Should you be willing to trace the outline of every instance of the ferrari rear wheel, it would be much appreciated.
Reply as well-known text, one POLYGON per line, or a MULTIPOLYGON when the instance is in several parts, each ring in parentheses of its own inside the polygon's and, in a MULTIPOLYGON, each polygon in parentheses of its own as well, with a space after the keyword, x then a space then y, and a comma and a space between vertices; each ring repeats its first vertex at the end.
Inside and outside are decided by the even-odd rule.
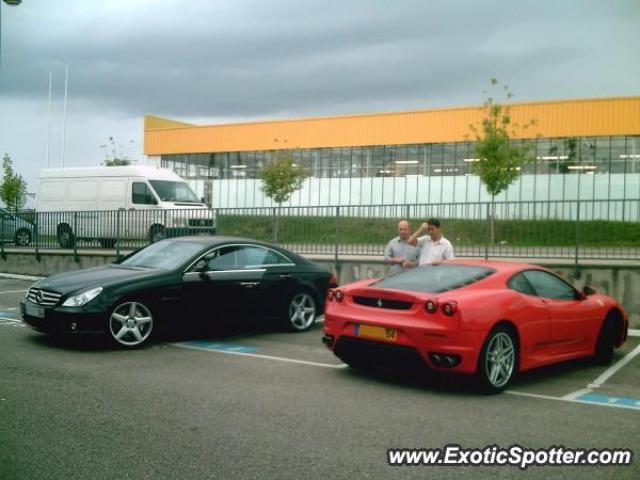
POLYGON ((484 344, 478 361, 477 372, 477 377, 480 388, 487 393, 498 393, 505 389, 514 376, 517 370, 518 358, 517 343, 513 331, 506 326, 498 326, 490 332, 484 344))

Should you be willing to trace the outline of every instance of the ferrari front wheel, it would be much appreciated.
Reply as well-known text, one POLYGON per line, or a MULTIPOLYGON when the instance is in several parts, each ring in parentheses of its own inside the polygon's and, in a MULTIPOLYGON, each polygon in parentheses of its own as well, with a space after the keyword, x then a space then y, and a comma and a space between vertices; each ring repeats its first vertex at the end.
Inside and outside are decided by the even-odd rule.
POLYGON ((482 391, 486 393, 498 393, 505 389, 513 378, 517 370, 518 360, 518 355, 517 342, 514 334, 512 330, 506 326, 502 325, 492 329, 483 345, 478 361, 477 370, 477 377, 478 383, 482 391))

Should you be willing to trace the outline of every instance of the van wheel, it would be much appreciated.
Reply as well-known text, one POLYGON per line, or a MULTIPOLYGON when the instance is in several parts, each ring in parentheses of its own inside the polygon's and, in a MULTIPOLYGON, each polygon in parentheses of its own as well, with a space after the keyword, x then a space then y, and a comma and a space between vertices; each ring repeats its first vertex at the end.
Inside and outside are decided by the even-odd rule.
POLYGON ((31 242, 31 234, 29 230, 25 229, 21 229, 16 232, 15 237, 15 245, 18 246, 28 246, 31 242))
POLYGON ((102 238, 98 240, 102 248, 112 248, 114 247, 116 243, 116 239, 110 238, 102 238))
POLYGON ((149 235, 149 241, 152 243, 162 240, 166 237, 164 228, 160 225, 155 225, 150 228, 149 235))
POLYGON ((57 239, 58 237, 58 242, 61 248, 73 248, 75 244, 75 237, 71 229, 68 225, 64 225, 58 228, 58 232, 57 239))

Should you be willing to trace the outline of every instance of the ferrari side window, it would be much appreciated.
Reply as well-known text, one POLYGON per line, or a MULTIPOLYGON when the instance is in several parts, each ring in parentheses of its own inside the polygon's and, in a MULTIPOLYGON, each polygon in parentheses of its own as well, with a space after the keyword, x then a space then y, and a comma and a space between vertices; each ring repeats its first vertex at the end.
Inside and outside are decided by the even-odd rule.
POLYGON ((520 293, 533 296, 537 296, 536 292, 531 284, 523 274, 524 273, 519 273, 510 279, 508 283, 508 287, 520 293))
POLYGON ((547 272, 539 270, 528 270, 522 273, 537 292, 538 296, 551 299, 574 300, 576 297, 576 292, 574 288, 559 278, 547 272))

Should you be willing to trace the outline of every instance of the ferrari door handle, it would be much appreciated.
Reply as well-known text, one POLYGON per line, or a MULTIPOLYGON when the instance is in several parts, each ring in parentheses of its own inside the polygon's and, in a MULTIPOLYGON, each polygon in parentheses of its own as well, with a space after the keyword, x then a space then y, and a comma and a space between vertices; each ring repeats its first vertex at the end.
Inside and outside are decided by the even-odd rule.
POLYGON ((291 274, 280 274, 279 277, 280 278, 282 279, 291 278, 291 274))
POLYGON ((253 288, 257 286, 259 282, 239 282, 239 285, 244 287, 247 288, 253 288))

